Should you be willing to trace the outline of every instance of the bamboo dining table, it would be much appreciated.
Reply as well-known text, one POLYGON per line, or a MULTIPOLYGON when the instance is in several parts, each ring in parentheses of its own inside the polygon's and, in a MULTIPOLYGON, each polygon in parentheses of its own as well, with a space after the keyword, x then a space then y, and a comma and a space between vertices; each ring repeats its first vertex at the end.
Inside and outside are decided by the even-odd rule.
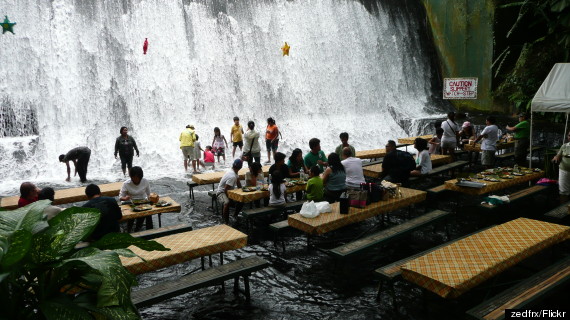
MULTIPOLYGON (((237 202, 246 203, 265 198, 269 198, 271 192, 262 190, 250 191, 244 191, 240 188, 236 188, 227 192, 228 198, 237 202)), ((306 183, 302 184, 294 184, 286 188, 286 193, 289 194, 294 193, 300 191, 304 191, 306 187, 306 183)))
POLYGON ((341 214, 339 201, 331 204, 332 210, 331 212, 319 214, 316 218, 304 218, 299 213, 293 214, 288 216, 288 222, 289 226, 302 231, 309 235, 318 235, 326 233, 354 223, 359 222, 378 215, 383 214, 421 202, 425 200, 427 193, 424 191, 406 188, 400 188, 402 196, 395 198, 391 198, 367 205, 365 208, 359 208, 349 207, 349 214, 341 214))
POLYGON ((386 156, 386 149, 372 149, 374 150, 369 150, 357 151, 355 156, 356 158, 365 159, 371 159, 382 158, 386 156))
POLYGON ((406 263, 401 268, 403 278, 444 298, 456 298, 494 276, 506 270, 527 258, 553 245, 570 239, 570 227, 526 218, 519 218, 500 225, 487 229, 438 249, 406 263))
MULTIPOLYGON (((70 203, 89 200, 85 194, 85 187, 79 187, 75 188, 71 188, 67 189, 55 190, 53 205, 65 204, 70 203)), ((120 190, 124 182, 114 182, 116 183, 101 184, 99 187, 101 191, 101 195, 105 196, 109 196, 113 197, 119 195, 120 190)), ((0 199, 0 207, 6 209, 16 209, 18 204, 19 196, 13 196, 0 199)))
POLYGON ((416 138, 420 138, 428 141, 433 138, 434 135, 432 134, 428 134, 430 135, 425 135, 413 137, 403 138, 398 138, 398 143, 401 144, 414 144, 416 138))
POLYGON ((246 246, 247 242, 247 235, 226 225, 218 225, 153 239, 171 250, 169 251, 146 251, 134 246, 128 248, 141 257, 120 257, 123 266, 129 271, 134 274, 140 274, 160 269, 188 261, 196 258, 203 257, 231 250, 235 250, 246 246))
MULTIPOLYGON (((227 171, 217 171, 219 172, 204 173, 200 174, 196 174, 192 176, 192 181, 200 185, 211 184, 219 183, 226 172, 227 171)), ((239 178, 244 180, 246 174, 249 170, 249 168, 243 168, 238 171, 239 178)), ((264 176, 268 176, 270 166, 263 166, 262 168, 264 176)))
MULTIPOLYGON (((367 166, 363 166, 363 172, 365 176, 373 178, 379 178, 381 173, 382 173, 382 164, 380 163, 381 164, 376 164, 367 166)), ((439 155, 431 154, 430 158, 432 162, 432 166, 434 167, 452 162, 453 158, 449 155, 439 155)))
POLYGON ((169 206, 161 207, 157 207, 156 204, 151 205, 152 209, 148 210, 140 211, 133 211, 134 206, 129 204, 121 205, 120 206, 122 213, 122 218, 120 222, 148 216, 158 214, 159 227, 161 227, 161 213, 177 212, 181 212, 181 205, 176 202, 169 197, 162 197, 159 199, 171 203, 169 206))
POLYGON ((511 179, 498 179, 498 182, 486 181, 482 179, 472 179, 472 181, 483 183, 486 185, 481 188, 466 187, 462 186, 458 186, 455 184, 459 181, 456 179, 449 180, 444 182, 444 188, 446 189, 471 195, 482 195, 487 193, 496 191, 500 190, 519 184, 530 181, 537 180, 544 176, 544 171, 541 171, 529 173, 522 176, 515 176, 511 179))
MULTIPOLYGON (((506 142, 498 142, 496 145, 496 150, 501 150, 511 148, 513 148, 515 144, 514 140, 506 142)), ((481 144, 477 143, 479 144, 467 144, 463 145, 463 150, 468 151, 477 152, 481 152, 481 144)))

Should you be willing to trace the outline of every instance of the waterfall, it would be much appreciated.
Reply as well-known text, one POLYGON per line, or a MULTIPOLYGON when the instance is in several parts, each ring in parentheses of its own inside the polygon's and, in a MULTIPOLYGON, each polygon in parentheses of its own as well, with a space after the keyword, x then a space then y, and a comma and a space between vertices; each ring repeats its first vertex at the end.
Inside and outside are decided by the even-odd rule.
POLYGON ((434 98, 433 80, 435 73, 425 41, 423 19, 418 13, 419 1, 380 1, 372 6, 353 0, 246 0, 242 1, 138 0, 106 1, 60 0, 6 0, 0 14, 17 23, 14 34, 0 35, 0 194, 13 193, 21 181, 63 181, 66 166, 58 162, 58 156, 77 146, 89 146, 92 150, 88 179, 113 180, 123 177, 113 156, 114 143, 121 126, 127 126, 142 152, 133 162, 145 168, 145 176, 184 178, 178 136, 187 124, 194 124, 203 146, 211 144, 214 127, 219 127, 228 140, 233 116, 239 116, 244 127, 248 120, 255 120, 257 130, 264 132, 267 118, 274 117, 283 134, 280 151, 289 152, 298 146, 307 153, 309 138, 318 137, 325 152, 330 152, 340 143, 338 134, 349 131, 351 143, 361 150, 382 147, 387 140, 418 133, 415 120, 441 112, 441 102, 434 98), (286 40, 291 47, 289 56, 283 56, 280 49, 286 40), (146 37, 149 42, 148 54, 143 55, 142 45, 146 37))

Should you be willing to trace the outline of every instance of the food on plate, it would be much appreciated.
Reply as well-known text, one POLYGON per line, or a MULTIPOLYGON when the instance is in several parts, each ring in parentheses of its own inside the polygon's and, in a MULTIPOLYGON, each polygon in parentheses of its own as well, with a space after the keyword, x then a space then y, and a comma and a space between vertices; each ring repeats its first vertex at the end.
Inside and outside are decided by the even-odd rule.
POLYGON ((493 178, 488 177, 484 179, 485 181, 494 182, 499 182, 500 180, 493 178))
POLYGON ((257 187, 244 187, 241 189, 245 192, 250 192, 258 190, 255 188, 257 187))
POLYGON ((291 187, 295 185, 295 183, 289 182, 288 181, 285 185, 287 186, 285 187, 291 187))
POLYGON ((524 174, 522 173, 513 173, 514 176, 524 176, 524 174))
POLYGON ((145 199, 131 199, 132 203, 136 205, 146 204, 149 203, 149 200, 145 199))
POLYGON ((300 180, 296 181, 296 184, 300 185, 304 185, 308 183, 307 182, 303 180, 300 180))
POLYGON ((147 204, 142 204, 144 205, 140 205, 134 206, 133 211, 142 211, 151 210, 152 208, 152 206, 147 204))
POLYGON ((156 203, 157 208, 158 207, 163 207, 170 206, 171 204, 171 203, 164 200, 161 200, 156 203))

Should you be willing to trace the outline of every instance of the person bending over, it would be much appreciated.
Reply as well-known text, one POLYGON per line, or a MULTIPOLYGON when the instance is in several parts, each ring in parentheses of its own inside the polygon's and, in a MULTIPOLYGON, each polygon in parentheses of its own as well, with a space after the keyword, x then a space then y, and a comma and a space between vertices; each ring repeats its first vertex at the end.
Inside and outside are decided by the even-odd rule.
POLYGON ((88 165, 90 157, 91 151, 88 147, 78 147, 71 149, 66 155, 62 154, 58 157, 60 162, 65 162, 67 167, 67 176, 66 181, 70 181, 70 167, 69 162, 72 161, 74 165, 75 171, 74 176, 78 174, 82 183, 86 183, 86 177, 88 165))

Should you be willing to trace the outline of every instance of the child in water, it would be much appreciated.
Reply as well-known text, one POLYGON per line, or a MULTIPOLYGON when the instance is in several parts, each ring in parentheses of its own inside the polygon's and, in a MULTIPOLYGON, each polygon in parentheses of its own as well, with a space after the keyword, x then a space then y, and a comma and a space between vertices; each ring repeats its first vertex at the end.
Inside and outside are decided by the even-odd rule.
POLYGON ((197 165, 196 166, 198 170, 201 164, 203 168, 206 169, 205 163, 201 160, 201 150, 202 152, 204 151, 201 147, 199 140, 199 137, 196 133, 195 138, 194 145, 194 149, 195 157, 197 165))
POLYGON ((213 152, 216 156, 217 154, 218 162, 220 162, 220 156, 223 157, 224 162, 225 164, 225 148, 227 148, 227 142, 225 136, 221 134, 219 127, 215 127, 214 130, 214 136, 212 144, 213 148, 213 152))
POLYGON ((212 151, 212 147, 210 146, 206 146, 206 148, 204 151, 204 163, 206 167, 211 167, 211 169, 215 169, 215 159, 214 154, 212 151))

